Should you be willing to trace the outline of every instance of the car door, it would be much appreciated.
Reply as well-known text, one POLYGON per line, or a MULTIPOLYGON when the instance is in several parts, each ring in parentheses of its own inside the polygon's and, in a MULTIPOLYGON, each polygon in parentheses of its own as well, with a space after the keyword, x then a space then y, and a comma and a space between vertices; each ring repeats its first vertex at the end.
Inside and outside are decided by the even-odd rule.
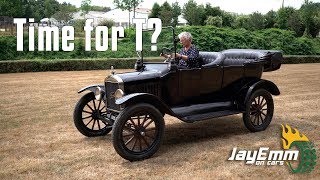
POLYGON ((203 66, 201 70, 201 83, 200 94, 203 95, 213 93, 220 90, 222 85, 223 75, 223 70, 222 66, 215 64, 211 66, 203 66))
POLYGON ((180 69, 178 70, 179 76, 179 97, 183 99, 187 99, 200 96, 201 88, 202 88, 201 79, 201 70, 200 68, 196 68, 194 69, 180 69))
POLYGON ((239 80, 243 78, 244 76, 244 66, 241 64, 235 64, 233 65, 225 65, 223 69, 224 69, 224 75, 223 79, 222 88, 226 87, 239 80))

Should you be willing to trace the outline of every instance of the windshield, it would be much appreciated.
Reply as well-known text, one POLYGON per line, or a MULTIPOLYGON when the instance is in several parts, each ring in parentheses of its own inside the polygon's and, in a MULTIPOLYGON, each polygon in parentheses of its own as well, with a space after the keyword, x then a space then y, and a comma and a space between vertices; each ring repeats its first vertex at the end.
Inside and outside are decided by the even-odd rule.
POLYGON ((156 45, 157 47, 157 51, 151 51, 151 47, 153 44, 152 42, 151 44, 151 39, 154 32, 154 30, 144 30, 142 34, 143 41, 142 39, 143 45, 143 58, 149 59, 153 57, 158 57, 159 59, 160 52, 161 54, 163 48, 168 48, 172 50, 172 54, 174 51, 173 33, 173 29, 171 27, 169 28, 162 28, 162 30, 160 34, 157 39, 157 43, 156 45))

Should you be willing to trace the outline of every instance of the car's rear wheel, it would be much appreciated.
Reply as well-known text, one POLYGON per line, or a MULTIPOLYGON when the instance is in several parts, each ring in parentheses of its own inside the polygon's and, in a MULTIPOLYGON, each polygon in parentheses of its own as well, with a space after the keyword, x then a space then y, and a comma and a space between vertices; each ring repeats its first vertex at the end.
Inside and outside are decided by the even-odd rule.
POLYGON ((98 136, 102 136, 107 134, 112 130, 112 126, 105 122, 99 119, 99 116, 106 114, 106 110, 104 102, 101 100, 99 101, 95 99, 94 93, 90 92, 90 93, 85 94, 78 102, 75 107, 74 114, 74 123, 79 132, 86 136, 91 137, 98 136))
POLYGON ((120 113, 115 122, 112 133, 113 145, 117 153, 122 157, 130 161, 136 161, 145 159, 151 157, 159 148, 162 140, 164 129, 164 120, 162 114, 153 106, 149 104, 141 103, 126 108, 120 113))
POLYGON ((243 112, 243 120, 245 125, 250 131, 255 132, 265 130, 271 122, 273 115, 274 109, 274 105, 272 97, 270 93, 264 89, 258 89, 251 95, 249 99, 246 103, 246 110, 244 114, 243 112))

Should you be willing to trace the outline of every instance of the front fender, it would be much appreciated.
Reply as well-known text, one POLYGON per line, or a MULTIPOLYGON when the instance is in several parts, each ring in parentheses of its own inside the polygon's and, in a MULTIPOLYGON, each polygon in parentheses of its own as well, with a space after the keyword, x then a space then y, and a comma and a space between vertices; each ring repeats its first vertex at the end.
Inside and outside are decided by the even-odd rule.
POLYGON ((164 114, 166 113, 172 115, 174 114, 170 108, 160 99, 156 96, 152 94, 146 93, 132 93, 134 94, 130 94, 116 100, 116 104, 119 105, 123 105, 124 103, 126 107, 127 106, 134 104, 141 103, 147 103, 152 105, 156 107, 160 112, 164 114))
POLYGON ((246 97, 244 102, 247 102, 249 99, 252 93, 256 90, 261 88, 266 90, 272 94, 273 95, 280 95, 280 92, 278 88, 273 82, 266 80, 261 80, 257 82, 250 86, 250 87, 247 92, 246 97))
POLYGON ((85 87, 79 90, 78 93, 81 93, 87 90, 91 91, 91 92, 95 93, 96 88, 99 87, 104 91, 105 91, 105 86, 103 85, 91 85, 86 87, 85 87))

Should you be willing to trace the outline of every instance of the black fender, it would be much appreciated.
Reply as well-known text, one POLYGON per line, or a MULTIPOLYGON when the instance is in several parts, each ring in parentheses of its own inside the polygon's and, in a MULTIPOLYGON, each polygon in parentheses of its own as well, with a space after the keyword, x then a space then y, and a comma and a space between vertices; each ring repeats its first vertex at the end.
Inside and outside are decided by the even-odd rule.
POLYGON ((133 104, 142 103, 146 103, 150 104, 154 106, 163 114, 168 113, 166 114, 174 115, 174 114, 170 108, 159 98, 156 96, 152 94, 146 93, 134 93, 122 97, 122 98, 117 99, 116 102, 117 105, 122 105, 129 106, 133 104))
POLYGON ((105 87, 106 86, 97 84, 95 85, 91 85, 83 88, 78 91, 78 93, 81 93, 87 90, 91 91, 91 92, 95 93, 96 88, 99 87, 105 92, 105 87))
POLYGON ((278 88, 273 82, 266 80, 262 80, 264 79, 260 80, 251 85, 248 90, 246 94, 245 100, 244 103, 248 101, 251 95, 255 90, 260 89, 264 89, 271 93, 273 95, 280 95, 280 92, 278 88))

